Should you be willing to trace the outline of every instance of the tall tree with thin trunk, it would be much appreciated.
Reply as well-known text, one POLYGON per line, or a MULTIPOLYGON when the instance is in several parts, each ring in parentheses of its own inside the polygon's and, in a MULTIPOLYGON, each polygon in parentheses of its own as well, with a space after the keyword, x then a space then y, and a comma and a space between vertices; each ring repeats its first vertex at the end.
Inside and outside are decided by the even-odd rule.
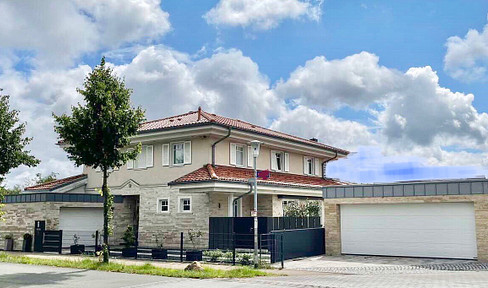
POLYGON ((69 155, 69 159, 73 160, 77 166, 84 165, 90 166, 94 169, 100 168, 103 176, 102 193, 104 200, 103 262, 109 262, 108 238, 111 231, 111 226, 113 197, 108 187, 109 170, 120 167, 128 161, 136 158, 141 149, 140 142, 132 149, 126 149, 130 144, 130 137, 136 134, 139 126, 144 120, 144 112, 140 107, 136 108, 132 107, 129 99, 133 90, 126 88, 124 81, 116 76, 111 68, 105 66, 105 58, 102 58, 101 62, 86 78, 82 89, 76 89, 84 98, 85 104, 72 107, 72 116, 64 114, 60 116, 53 115, 56 123, 55 129, 64 143, 62 147, 69 155))
MULTIPOLYGON (((30 155, 30 151, 25 150, 25 148, 33 138, 25 137, 23 135, 26 127, 24 122, 19 124, 18 111, 16 110, 10 110, 9 100, 9 96, 0 94, 0 184, 1 184, 6 174, 8 174, 11 169, 24 165, 31 167, 35 166, 40 162, 34 156, 30 155)), ((0 186, 0 203, 7 190, 0 186)), ((0 210, 0 218, 2 214, 0 210)), ((0 93, 3 91, 0 88, 0 93)))

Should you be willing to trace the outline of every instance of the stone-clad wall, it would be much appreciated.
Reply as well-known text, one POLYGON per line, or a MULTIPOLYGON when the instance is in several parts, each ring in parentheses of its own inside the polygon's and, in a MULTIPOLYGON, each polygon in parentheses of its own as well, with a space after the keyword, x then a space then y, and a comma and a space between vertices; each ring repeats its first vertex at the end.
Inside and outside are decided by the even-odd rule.
POLYGON ((452 195, 448 196, 430 196, 408 197, 395 197, 373 198, 354 198, 332 199, 324 199, 326 241, 326 255, 341 255, 340 208, 340 204, 364 204, 369 203, 380 204, 409 203, 434 203, 457 202, 470 202, 474 203, 474 207, 476 228, 476 232, 478 255, 478 259, 484 261, 488 260, 488 241, 486 241, 488 234, 488 195, 452 195))
MULTIPOLYGON (((102 203, 59 202, 58 202, 34 202, 30 203, 11 203, 7 204, 2 208, 5 213, 0 221, 0 240, 3 246, 3 237, 7 234, 13 234, 14 238, 14 250, 21 250, 23 239, 23 234, 28 233, 34 235, 34 226, 36 220, 42 220, 46 221, 46 230, 57 230, 59 226, 60 208, 63 207, 103 207, 102 203)), ((120 224, 124 225, 132 215, 127 209, 126 203, 114 203, 115 218, 114 225, 114 231, 121 231, 120 224)), ((111 242, 117 243, 121 240, 115 239, 121 235, 117 234, 110 238, 111 242)))

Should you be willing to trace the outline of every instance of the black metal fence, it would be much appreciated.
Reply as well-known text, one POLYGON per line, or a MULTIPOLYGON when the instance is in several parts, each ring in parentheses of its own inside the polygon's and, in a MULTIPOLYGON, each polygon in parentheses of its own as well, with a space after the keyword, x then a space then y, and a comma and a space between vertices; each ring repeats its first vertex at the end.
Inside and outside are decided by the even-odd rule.
POLYGON ((61 230, 45 230, 43 233, 42 248, 43 252, 56 252, 60 254, 62 253, 62 241, 63 231, 61 230))

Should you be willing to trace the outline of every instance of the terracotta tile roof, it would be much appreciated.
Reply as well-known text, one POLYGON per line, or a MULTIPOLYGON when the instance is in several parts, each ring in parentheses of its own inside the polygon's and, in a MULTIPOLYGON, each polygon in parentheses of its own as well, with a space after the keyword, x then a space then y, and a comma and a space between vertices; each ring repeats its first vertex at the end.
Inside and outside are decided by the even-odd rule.
POLYGON ((74 176, 73 176, 44 183, 24 188, 24 190, 29 191, 51 191, 66 185, 68 185, 83 179, 87 178, 87 174, 82 174, 74 176))
POLYGON ((231 127, 240 130, 248 131, 268 136, 284 139, 331 150, 344 154, 349 154, 349 151, 331 146, 322 143, 276 131, 255 125, 241 120, 229 118, 206 112, 199 108, 197 111, 191 111, 187 113, 179 115, 143 123, 139 128, 139 132, 147 132, 157 130, 172 129, 186 126, 205 125, 214 124, 226 127, 231 127))
MULTIPOLYGON (((169 183, 169 185, 184 184, 190 183, 215 181, 219 182, 236 182, 247 183, 249 179, 253 177, 253 171, 252 169, 218 165, 214 166, 208 164, 203 167, 196 170, 169 183)), ((262 180, 258 179, 258 183, 268 185, 291 186, 314 188, 320 188, 324 186, 335 185, 344 185, 347 183, 333 179, 324 179, 320 177, 286 173, 274 172, 270 172, 270 177, 266 180, 262 180)))

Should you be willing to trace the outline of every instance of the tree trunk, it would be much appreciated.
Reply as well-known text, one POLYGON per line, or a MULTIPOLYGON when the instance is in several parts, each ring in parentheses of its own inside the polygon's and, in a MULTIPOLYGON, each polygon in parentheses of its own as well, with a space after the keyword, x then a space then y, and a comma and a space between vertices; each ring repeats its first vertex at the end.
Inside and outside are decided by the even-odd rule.
POLYGON ((106 167, 102 167, 103 173, 103 181, 102 190, 104 201, 104 216, 103 239, 103 262, 108 264, 109 260, 109 250, 108 246, 109 228, 109 212, 112 208, 109 202, 109 192, 107 182, 108 176, 107 169, 106 167))

